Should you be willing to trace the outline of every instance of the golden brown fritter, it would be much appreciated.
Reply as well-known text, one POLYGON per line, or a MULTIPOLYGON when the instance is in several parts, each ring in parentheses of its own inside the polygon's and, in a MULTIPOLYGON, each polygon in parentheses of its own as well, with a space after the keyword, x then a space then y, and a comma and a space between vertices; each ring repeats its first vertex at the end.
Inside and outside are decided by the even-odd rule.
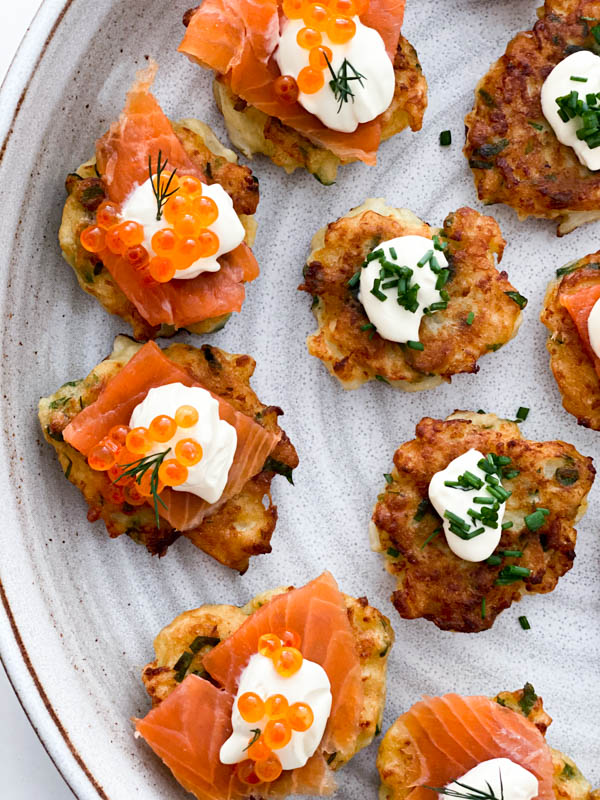
MULTIPOLYGON (((420 769, 417 761, 409 732, 400 717, 386 733, 381 742, 377 761, 377 765, 382 783, 378 800, 405 800, 420 777, 420 769)), ((553 788, 557 800, 600 800, 600 790, 592 792, 591 785, 584 777, 571 758, 550 747, 554 769, 553 778, 553 788)), ((536 695, 532 685, 527 683, 524 689, 513 692, 502 692, 494 698, 497 702, 524 716, 537 727, 544 736, 553 719, 544 711, 542 698, 536 695)))
POLYGON ((504 243, 499 227, 493 219, 468 208, 462 208, 448 215, 442 229, 432 228, 406 209, 391 208, 381 199, 369 199, 364 204, 316 233, 304 273, 304 282, 299 288, 313 295, 313 310, 320 329, 307 340, 309 352, 321 360, 346 389, 353 389, 370 380, 380 380, 409 391, 432 388, 462 372, 478 372, 477 360, 487 352, 496 350, 515 336, 521 321, 521 306, 526 303, 508 280, 507 274, 496 269, 494 256, 501 260, 504 243), (424 351, 414 350, 403 344, 387 341, 366 327, 370 321, 355 294, 347 285, 370 251, 380 243, 402 235, 418 235, 429 237, 438 234, 449 243, 446 252, 451 271, 449 280, 445 287, 450 297, 447 309, 422 318, 419 340, 424 344, 424 351))
MULTIPOLYGON (((105 198, 103 183, 96 171, 96 163, 94 157, 67 176, 66 185, 68 195, 63 212, 59 241, 64 257, 74 270, 81 288, 95 297, 107 311, 121 317, 132 327, 134 337, 140 341, 174 335, 175 327, 166 325, 150 326, 128 299, 97 256, 88 252, 81 246, 80 235, 84 228, 94 223, 96 211, 105 198)), ((246 231, 245 243, 252 245, 256 230, 255 213, 259 198, 258 181, 247 167, 238 165, 236 154, 222 146, 208 126, 198 120, 188 119, 171 125, 189 156, 206 175, 208 183, 219 183, 232 198, 234 206, 246 231)), ((227 314, 188 326, 188 331, 199 334, 214 332, 222 328, 231 315, 227 314)))
POLYGON ((385 554, 387 570, 396 577, 397 587, 391 599, 402 618, 409 619, 424 617, 441 629, 463 632, 478 632, 491 627, 499 613, 527 593, 547 593, 555 588, 559 578, 571 568, 575 555, 576 532, 573 526, 584 515, 587 505, 586 499, 596 474, 591 459, 580 455, 572 445, 560 441, 534 442, 522 438, 517 424, 486 413, 456 412, 444 421, 425 417, 417 426, 415 439, 400 446, 394 455, 394 466, 384 491, 379 496, 373 512, 370 531, 372 548, 385 554), (457 457, 471 448, 512 458, 508 469, 520 471, 516 477, 502 480, 504 487, 513 493, 507 502, 504 520, 514 525, 503 531, 498 551, 515 550, 524 553, 520 558, 504 558, 499 566, 465 561, 454 554, 447 545, 440 518, 428 501, 428 489, 431 478, 457 457), (496 585, 500 570, 511 564, 529 568, 530 576, 509 585, 496 585), (550 511, 543 526, 538 531, 529 531, 524 518, 539 507, 550 511))
POLYGON ((291 479, 291 473, 298 463, 296 451, 277 421, 282 411, 278 407, 262 405, 250 386, 250 380, 255 368, 255 361, 248 355, 233 355, 207 344, 197 348, 179 343, 171 345, 164 350, 168 358, 191 374, 194 379, 269 430, 283 434, 267 463, 268 467, 248 481, 241 492, 203 520, 199 527, 183 532, 176 531, 163 519, 158 529, 152 504, 134 507, 125 503, 118 505, 108 502, 103 495, 110 480, 105 473, 92 470, 83 454, 64 441, 62 431, 81 410, 95 401, 108 380, 121 370, 141 346, 125 336, 117 336, 112 354, 102 362, 84 379, 67 383, 51 396, 42 399, 39 404, 39 419, 45 438, 55 449, 66 477, 81 490, 89 506, 88 519, 92 522, 102 518, 112 539, 126 533, 135 541, 146 546, 150 553, 162 556, 176 539, 183 535, 219 562, 242 573, 247 569, 250 557, 271 552, 270 540, 277 521, 277 508, 272 502, 270 485, 276 470, 291 479))
POLYGON ((597 0, 546 0, 532 31, 520 32, 509 44, 505 53, 477 85, 474 109, 466 116, 467 136, 464 152, 473 171, 479 198, 487 204, 502 202, 514 207, 521 219, 531 216, 558 219, 558 235, 566 234, 582 224, 600 218, 600 172, 593 172, 580 163, 572 148, 560 143, 542 113, 540 93, 545 79, 554 67, 568 55, 580 49, 600 52, 600 46, 592 32, 593 19, 600 21, 600 5, 597 0))
MULTIPOLYGON (((293 586, 279 588, 260 594, 242 608, 225 605, 213 606, 207 605, 181 614, 160 632, 154 642, 156 659, 144 667, 142 674, 143 683, 155 706, 165 699, 190 672, 196 671, 203 675, 202 661, 204 656, 221 640, 229 637, 255 611, 275 596, 291 590, 293 586)), ((385 700, 387 659, 394 640, 394 634, 388 619, 368 603, 365 596, 357 599, 344 595, 348 617, 355 639, 356 649, 362 669, 363 704, 360 720, 360 735, 350 750, 336 752, 329 763, 332 770, 338 769, 363 748, 368 746, 381 729, 385 700)))
MULTIPOLYGON (((338 167, 357 159, 341 159, 329 150, 314 143, 276 118, 267 115, 233 94, 223 81, 216 78, 213 85, 216 102, 223 115, 231 142, 249 158, 257 152, 266 155, 277 165, 283 167, 289 174, 298 168, 304 168, 326 186, 335 182, 338 167)), ((414 131, 420 130, 427 103, 427 85, 414 47, 401 35, 394 61, 395 91, 391 105, 382 116, 382 141, 390 138, 409 126, 414 131)))
POLYGON ((598 285, 600 281, 600 250, 572 264, 558 270, 557 278, 549 284, 540 318, 548 330, 547 348, 550 354, 550 365, 562 396, 564 408, 576 417, 579 424, 600 431, 600 379, 594 368, 594 363, 567 309, 560 303, 559 296, 560 292, 571 292, 588 285, 598 285))

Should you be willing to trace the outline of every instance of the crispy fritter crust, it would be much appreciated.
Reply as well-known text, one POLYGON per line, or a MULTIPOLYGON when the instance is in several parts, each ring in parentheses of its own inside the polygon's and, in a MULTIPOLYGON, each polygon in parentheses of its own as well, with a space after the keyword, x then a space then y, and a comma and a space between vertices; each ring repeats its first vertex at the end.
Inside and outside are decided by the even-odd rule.
POLYGON ((548 593, 555 588, 559 578, 571 568, 575 555, 576 532, 573 526, 585 512, 587 495, 593 483, 595 472, 591 458, 581 456, 573 446, 561 441, 535 442, 523 439, 516 423, 486 413, 456 412, 444 421, 425 417, 417 426, 415 439, 400 446, 395 454, 391 480, 377 500, 371 522, 372 547, 385 554, 387 570, 397 578, 397 588, 391 599, 402 618, 409 619, 424 617, 441 629, 463 632, 478 632, 491 627, 499 613, 527 593, 548 593), (503 532, 499 549, 524 551, 521 559, 505 558, 500 566, 464 561, 451 552, 442 531, 424 547, 426 540, 443 524, 432 507, 421 503, 427 501, 429 484, 433 475, 470 448, 511 457, 511 467, 520 471, 519 476, 502 482, 513 493, 507 502, 505 521, 513 521, 513 527, 503 532), (530 577, 507 586, 495 585, 498 574, 506 564, 517 564, 531 569, 530 577), (523 519, 539 506, 550 511, 546 524, 536 532, 529 531, 523 519), (482 617, 482 601, 485 597, 485 613, 482 617))
POLYGON ((572 148, 560 143, 542 113, 540 94, 543 83, 554 66, 577 49, 599 50, 586 17, 600 18, 600 8, 597 0, 546 0, 532 31, 521 32, 509 44, 505 53, 491 68, 477 86, 474 109, 466 116, 467 136, 464 152, 473 171, 479 198, 487 204, 502 202, 514 207, 521 219, 532 216, 559 220, 558 235, 564 235, 581 224, 600 218, 600 173, 591 171, 579 162, 572 148))
MULTIPOLYGON (((204 606, 181 614, 160 632, 154 642, 156 659, 144 667, 142 674, 143 682, 154 707, 167 697, 177 686, 175 665, 197 636, 226 639, 255 611, 275 596, 291 590, 293 586, 276 588, 259 595, 241 609, 234 606, 204 606)), ((361 664, 364 700, 360 720, 360 733, 354 745, 346 751, 331 754, 330 768, 335 770, 342 766, 364 747, 368 746, 381 729, 386 691, 386 671, 389 652, 394 641, 394 634, 389 620, 362 597, 357 599, 344 595, 348 617, 355 638, 356 650, 361 664)), ((187 672, 202 671, 203 656, 212 649, 209 644, 200 649, 188 666, 187 672)))
POLYGON ((367 254, 382 241, 409 234, 429 237, 441 231, 419 220, 410 210, 390 208, 382 199, 369 199, 361 206, 316 233, 304 273, 304 283, 298 288, 313 295, 313 310, 320 329, 307 340, 309 352, 321 360, 346 389, 353 389, 370 380, 384 380, 396 387, 411 391, 435 387, 455 374, 478 371, 477 358, 507 343, 517 332, 522 316, 519 306, 506 292, 515 291, 506 274, 496 269, 494 255, 501 259, 505 242, 495 220, 466 207, 448 215, 441 233, 449 242, 447 254, 451 270, 450 280, 445 287, 451 297, 448 308, 423 319, 419 331, 424 350, 418 351, 384 339, 369 329, 361 330, 369 321, 362 306, 346 283, 361 266, 367 254), (471 311, 475 315, 471 325, 466 321, 471 311))
MULTIPOLYGON (((217 104, 223 115, 230 139, 234 145, 249 157, 256 153, 262 153, 290 173, 299 168, 304 168, 326 186, 335 182, 338 167, 357 159, 341 159, 329 150, 314 143, 276 118, 268 116, 233 94, 223 81, 216 78, 213 86, 217 104)), ((427 83, 421 69, 416 51, 404 37, 401 35, 394 61, 394 67, 396 83, 394 97, 390 106, 382 116, 382 141, 390 138, 409 126, 414 131, 420 130, 427 105, 427 83)))
POLYGON ((564 408, 576 417, 579 424, 600 431, 600 379, 595 371, 592 359, 586 348, 568 311, 559 301, 560 291, 574 291, 586 285, 597 285, 600 281, 600 250, 566 267, 569 271, 549 284, 540 318, 543 324, 548 328, 549 334, 546 345, 550 355, 550 365, 562 397, 564 408))
MULTIPOLYGON (((81 490, 89 506, 88 519, 92 522, 102 518, 112 539, 126 533, 135 541, 146 546, 150 553, 162 556, 176 539, 183 535, 219 562, 242 573, 247 569, 250 557, 271 552, 270 541, 277 519, 277 508, 272 502, 270 486, 275 472, 264 470, 247 482, 242 491, 205 519, 199 527, 185 532, 176 531, 163 519, 157 529, 153 507, 149 505, 132 507, 125 503, 117 506, 106 501, 102 494, 110 480, 104 473, 92 470, 82 454, 63 440, 62 431, 80 410, 96 400, 107 381, 120 371, 141 346, 125 336, 118 336, 115 341, 113 353, 103 361, 84 379, 67 383, 51 396, 42 399, 39 404, 39 419, 45 438, 55 449, 66 477, 81 490)), ((166 348, 164 353, 175 363, 187 370, 196 380, 271 431, 281 431, 282 436, 271 456, 284 472, 295 468, 299 462, 295 449, 276 421, 282 409, 263 405, 249 386, 256 362, 248 355, 233 355, 207 344, 199 348, 177 343, 166 348)))
MULTIPOLYGON (((97 173, 95 157, 67 176, 66 185, 68 195, 63 212, 59 241, 64 257, 74 270, 81 288, 95 297, 107 311, 122 318, 132 327, 134 337, 140 341, 173 335, 176 330, 172 325, 151 326, 127 298, 98 257, 88 252, 81 246, 80 235, 83 229, 95 222, 96 209, 106 197, 103 184, 97 173)), ((255 238, 256 224, 254 217, 259 198, 258 181, 247 167, 236 164, 237 156, 230 150, 222 146, 208 126, 198 120, 188 119, 172 125, 174 130, 190 157, 205 173, 209 183, 219 183, 232 198, 234 206, 246 231, 245 241, 251 246, 255 238)), ((217 331, 224 326, 231 315, 227 314, 188 326, 191 332, 201 334, 217 331)))
MULTIPOLYGON (((419 780, 420 772, 410 735, 403 723, 398 719, 387 732, 383 738, 378 754, 377 765, 382 783, 378 800, 404 800, 419 780)), ((553 780, 553 788, 557 800, 598 800, 600 792, 592 792, 590 784, 580 772, 571 758, 550 747, 554 767, 553 780)), ((494 698, 499 703, 526 717, 537 727, 544 736, 553 719, 544 711, 542 698, 538 696, 530 709, 522 703, 524 692, 533 688, 529 686, 524 689, 513 692, 502 692, 494 698)))

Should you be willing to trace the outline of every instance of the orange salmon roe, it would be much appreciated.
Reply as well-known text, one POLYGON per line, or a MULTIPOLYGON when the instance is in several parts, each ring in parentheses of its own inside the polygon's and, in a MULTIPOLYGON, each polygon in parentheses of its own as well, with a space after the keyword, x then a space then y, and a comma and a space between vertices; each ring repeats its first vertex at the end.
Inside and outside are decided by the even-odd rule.
POLYGON ((175 434, 177 427, 175 420, 167 415, 157 415, 152 421, 149 426, 149 433, 151 437, 155 442, 164 443, 171 439, 175 434))
POLYGON ((282 774, 282 766, 280 761, 275 754, 271 754, 268 758, 256 762, 254 769, 257 777, 261 782, 273 782, 282 774))
POLYGON ((124 254, 125 259, 135 268, 140 269, 148 262, 148 252, 142 245, 136 245, 126 250, 124 254))
POLYGON ((180 239, 173 257, 173 261, 177 270, 181 270, 186 269, 192 265, 199 257, 200 248, 197 239, 189 237, 184 239, 180 239))
POLYGON ((298 76, 297 82, 300 91, 306 94, 313 94, 323 88, 325 81, 323 73, 321 71, 309 66, 302 69, 298 76))
POLYGON ((332 50, 328 46, 320 45, 322 46, 315 47, 310 50, 309 57, 309 63, 311 67, 322 70, 328 68, 327 59, 331 63, 333 56, 332 50))
POLYGON ((237 702, 239 712, 243 720, 249 723, 254 723, 260 721, 264 716, 264 712, 265 706, 263 701, 260 696, 253 692, 246 692, 240 696, 237 702))
POLYGON ((295 648, 289 647, 282 647, 280 651, 276 655, 273 660, 274 666, 277 672, 283 677, 290 677, 297 673, 301 667, 303 662, 303 657, 300 651, 295 648))
POLYGON ((118 444, 118 445, 123 446, 125 445, 126 437, 129 431, 129 427, 125 425, 114 425, 110 430, 108 435, 110 439, 118 444))
POLYGON ((314 721, 314 714, 311 708, 308 704, 301 702, 297 702, 290 706, 287 715, 287 719, 293 731, 304 732, 310 728, 314 721))
POLYGON ((286 103, 293 103, 297 101, 299 92, 298 85, 294 77, 289 75, 283 75, 276 78, 273 84, 273 90, 277 97, 282 101, 286 103))
POLYGON ((296 648, 300 648, 301 642, 301 638, 299 634, 295 631, 285 630, 281 636, 281 640, 283 644, 288 647, 296 648))
POLYGON ((325 30, 330 17, 329 9, 323 4, 319 3, 310 3, 304 3, 302 11, 302 18, 306 26, 310 27, 322 32, 325 30))
POLYGON ((297 40, 298 45, 303 48, 309 50, 320 45, 322 42, 322 34, 318 31, 308 27, 304 27, 298 31, 297 40))
POLYGON ((119 213, 119 207, 110 201, 103 201, 98 208, 96 212, 96 223, 102 228, 106 230, 119 223, 119 213))
POLYGON ((268 633, 261 635, 258 641, 258 652, 262 655, 271 658, 278 652, 281 647, 281 640, 274 634, 268 633))
POLYGON ((204 226, 200 222, 197 216, 189 213, 180 216, 174 223, 174 227, 176 234, 182 237, 191 237, 193 238, 197 236, 204 226))
POLYGON ((292 734, 292 730, 289 724, 283 720, 270 720, 266 725, 263 734, 264 742, 271 750, 275 750, 283 748, 290 742, 292 734))
POLYGON ((165 486, 178 486, 184 483, 188 477, 188 472, 187 468, 180 464, 174 459, 166 459, 161 465, 159 469, 159 477, 165 486))
POLYGON ((200 444, 193 439, 182 439, 175 445, 175 457, 179 463, 186 467, 190 467, 194 466, 200 462, 203 456, 203 450, 200 444))
POLYGON ((97 471, 108 471, 116 462, 119 446, 107 438, 93 447, 88 455, 88 463, 91 468, 97 471))
POLYGON ((329 6, 334 14, 342 15, 348 17, 352 17, 356 15, 357 11, 356 3, 352 0, 330 0, 329 6))
POLYGON ((353 38, 356 32, 356 23, 351 19, 345 17, 337 16, 330 20, 327 25, 327 34, 332 42, 338 44, 345 44, 353 38))
POLYGON ((153 443, 148 431, 145 427, 138 427, 133 429, 127 434, 126 441, 126 445, 129 451, 137 455, 144 455, 151 450, 153 443))
POLYGON ((251 785, 255 785, 261 782, 260 778, 256 775, 254 762, 248 759, 237 764, 235 768, 236 774, 241 782, 251 785))
POLYGON ((209 257, 215 255, 219 249, 220 243, 218 236, 212 231, 206 228, 201 231, 196 240, 199 252, 199 257, 209 257))
POLYGON ((175 420, 178 426, 184 428, 190 428, 197 424, 199 418, 199 414, 196 408, 190 405, 182 405, 177 410, 175 416, 175 420))
POLYGON ((102 489, 102 493, 104 497, 107 501, 116 505, 121 505, 124 501, 124 489, 120 486, 112 483, 102 489))
POLYGON ((105 248, 106 240, 105 230, 97 225, 93 225, 85 228, 81 233, 80 240, 82 245, 88 252, 95 253, 101 252, 105 248))
POLYGON ((157 255, 167 257, 172 256, 178 243, 178 240, 173 230, 169 228, 158 230, 153 236, 151 242, 152 248, 157 255))
POLYGON ((131 505, 136 506, 145 504, 146 498, 139 490, 139 488, 135 482, 124 486, 123 489, 124 500, 131 505))
POLYGON ((130 482, 131 482, 131 478, 123 476, 124 470, 121 464, 117 462, 111 466, 107 473, 108 477, 112 482, 117 484, 123 486, 130 482))
POLYGON ((219 215, 218 206, 212 198, 205 196, 194 198, 192 202, 192 212, 202 227, 207 227, 215 222, 219 215))
MULTIPOLYGON (((152 477, 151 470, 144 473, 139 482, 136 480, 136 484, 141 495, 145 497, 149 497, 153 495, 151 485, 152 477)), ((164 484, 159 479, 157 486, 157 493, 160 494, 164 488, 164 484)))
POLYGON ((203 186, 202 182, 194 176, 189 175, 187 176, 182 176, 179 185, 179 191, 180 195, 193 196, 202 193, 203 186))
POLYGON ((116 225, 107 230, 105 237, 106 246, 113 254, 120 255, 123 253, 126 248, 120 237, 120 225, 116 225))
POLYGON ((141 245, 144 240, 144 231, 143 226, 136 222, 131 220, 128 220, 121 223, 120 230, 120 238, 127 247, 134 247, 138 245, 141 245))
POLYGON ((264 715, 273 720, 285 719, 288 712, 289 705, 287 699, 282 694, 275 694, 267 698, 264 705, 264 715))
POLYGON ((282 9, 283 7, 283 12, 288 19, 292 20, 301 18, 304 4, 303 0, 283 0, 282 9))
POLYGON ((181 215, 189 213, 191 207, 189 197, 178 193, 170 198, 164 206, 163 214, 165 218, 169 223, 173 224, 181 215))
POLYGON ((272 751, 267 747, 261 735, 259 739, 249 746, 246 752, 250 759, 256 762, 265 760, 272 756, 272 751))
POLYGON ((156 281, 162 283, 170 281, 175 275, 176 270, 172 261, 168 258, 156 256, 150 260, 148 267, 151 277, 156 281))

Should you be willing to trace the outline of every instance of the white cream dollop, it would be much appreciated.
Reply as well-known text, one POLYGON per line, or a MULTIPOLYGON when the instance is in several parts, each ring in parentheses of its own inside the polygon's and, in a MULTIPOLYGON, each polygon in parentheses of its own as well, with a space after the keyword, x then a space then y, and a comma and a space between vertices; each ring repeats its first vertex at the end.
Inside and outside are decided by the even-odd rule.
MULTIPOLYGON (((480 763, 454 782, 448 784, 445 788, 463 793, 467 791, 464 786, 471 787, 482 792, 489 793, 490 786, 495 796, 499 798, 503 796, 504 800, 532 800, 537 796, 539 788, 538 779, 528 770, 507 758, 495 758, 480 763), (458 783, 465 785, 459 786, 458 783)), ((447 795, 439 794, 439 800, 447 800, 447 795)))
POLYGON ((600 358, 600 297, 595 303, 588 318, 588 332, 591 346, 593 351, 598 358, 600 358))
MULTIPOLYGON (((329 69, 324 70, 325 82, 323 87, 313 94, 299 93, 298 101, 308 111, 318 117, 325 126, 333 130, 349 133, 355 131, 359 124, 373 120, 389 107, 394 96, 395 76, 392 62, 387 54, 383 40, 375 29, 365 26, 356 15, 353 19, 356 25, 356 32, 353 38, 345 44, 335 44, 324 32, 322 44, 330 48, 332 52, 331 66, 336 75, 345 59, 364 77, 361 81, 353 80, 349 83, 354 97, 340 104, 329 84, 331 77, 329 69)), ((306 24, 301 20, 283 20, 278 47, 275 52, 275 59, 282 75, 290 75, 297 79, 301 70, 309 65, 309 51, 298 44, 296 35, 306 24)))
POLYGON ((570 94, 573 90, 579 93, 580 98, 585 99, 585 95, 600 92, 600 57, 590 51, 582 50, 568 56, 557 64, 547 77, 542 87, 541 98, 543 114, 553 129, 560 142, 573 148, 580 162, 591 170, 600 170, 600 147, 591 149, 586 142, 577 138, 576 131, 582 127, 581 117, 576 117, 565 122, 559 117, 556 99, 570 94), (572 76, 588 79, 584 82, 571 80, 572 76))
POLYGON ((264 702, 269 696, 280 694, 285 697, 290 705, 297 702, 307 703, 313 711, 314 720, 310 728, 303 732, 292 731, 291 741, 284 747, 274 751, 281 762, 284 771, 303 767, 315 752, 323 736, 330 713, 332 701, 330 682, 324 669, 317 663, 304 659, 299 671, 291 677, 283 677, 278 674, 271 659, 260 654, 254 654, 242 673, 232 711, 232 734, 222 746, 220 752, 220 761, 225 764, 235 764, 247 758, 246 750, 255 730, 264 730, 267 720, 251 723, 244 721, 237 707, 238 697, 247 692, 255 692, 264 702))
POLYGON ((199 463, 188 468, 188 479, 180 485, 172 488, 176 491, 192 493, 210 503, 214 503, 219 500, 226 485, 229 471, 232 465, 237 445, 237 435, 235 427, 220 418, 218 401, 206 390, 200 387, 187 387, 180 383, 173 383, 150 389, 142 402, 134 408, 130 421, 130 427, 148 427, 154 418, 164 414, 174 418, 178 408, 183 405, 193 406, 198 412, 199 418, 195 426, 184 428, 178 427, 173 438, 163 443, 156 443, 148 455, 164 452, 168 448, 172 449, 165 458, 173 458, 175 445, 182 439, 192 438, 202 446, 203 456, 199 463))
MULTIPOLYGON (((245 230, 234 208, 231 198, 219 184, 203 184, 202 194, 215 202, 219 211, 218 217, 208 228, 219 237, 219 248, 213 256, 198 259, 188 267, 177 271, 175 275, 176 279, 192 279, 204 272, 217 272, 220 268, 218 257, 233 250, 244 240, 245 230)), ((157 212, 157 203, 151 180, 149 179, 134 189, 122 204, 121 215, 124 220, 132 220, 143 226, 145 236, 143 244, 152 259, 155 254, 151 244, 152 238, 157 231, 171 227, 163 214, 160 220, 156 220, 157 212)))
POLYGON ((419 306, 413 313, 397 303, 397 288, 379 289, 387 298, 384 302, 371 293, 375 280, 379 278, 381 264, 378 259, 374 259, 361 269, 359 299, 370 321, 375 327, 380 336, 390 341, 404 343, 408 341, 419 341, 419 330, 425 307, 441 300, 440 291, 435 288, 438 277, 433 271, 428 263, 421 267, 417 265, 426 253, 432 250, 440 268, 446 268, 448 263, 442 251, 434 249, 433 240, 417 235, 405 235, 382 243, 375 248, 373 252, 383 250, 386 260, 400 266, 409 267, 413 272, 410 283, 419 285, 417 296, 419 306), (395 257, 391 254, 391 250, 395 250, 395 257))
POLYGON ((448 545, 454 554, 468 562, 482 562, 492 554, 500 541, 502 530, 501 526, 507 503, 501 503, 498 512, 497 528, 488 527, 481 521, 472 519, 467 513, 469 509, 481 510, 482 506, 474 503, 474 497, 486 496, 485 484, 486 473, 478 466, 478 462, 485 457, 478 450, 470 449, 450 462, 445 469, 434 474, 429 485, 429 499, 443 521, 443 527, 448 545), (470 524, 470 530, 483 527, 485 531, 471 539, 463 539, 450 530, 450 521, 444 516, 446 511, 450 511, 470 524), (484 482, 482 488, 465 490, 446 486, 445 481, 455 482, 465 471, 469 471, 484 482))

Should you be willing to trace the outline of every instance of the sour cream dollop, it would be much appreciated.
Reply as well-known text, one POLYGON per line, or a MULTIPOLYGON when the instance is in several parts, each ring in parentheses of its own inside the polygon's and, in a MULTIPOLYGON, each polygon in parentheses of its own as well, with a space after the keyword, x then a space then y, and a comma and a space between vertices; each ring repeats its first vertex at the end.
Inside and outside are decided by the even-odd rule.
MULTIPOLYGON (((210 198, 216 203, 219 213, 217 219, 207 227, 219 237, 219 248, 213 256, 199 259, 185 269, 176 271, 175 279, 192 279, 204 272, 217 272, 220 268, 218 257, 233 250, 244 240, 245 230, 234 208, 231 198, 219 184, 203 184, 202 191, 203 195, 210 198)), ((121 213, 124 219, 134 221, 143 226, 145 236, 143 244, 152 258, 155 254, 150 241, 157 231, 171 227, 163 214, 160 220, 156 220, 157 212, 157 204, 152 182, 149 178, 145 182, 134 189, 123 203, 121 213)), ((156 182, 156 176, 152 179, 156 182)))
MULTIPOLYGON (((350 88, 355 96, 340 104, 329 84, 331 73, 326 69, 324 86, 313 94, 299 93, 298 101, 308 111, 318 117, 325 126, 333 130, 349 133, 355 131, 359 124, 373 120, 390 106, 394 95, 395 76, 392 62, 387 54, 383 40, 377 31, 364 25, 355 15, 356 33, 346 44, 334 44, 324 32, 321 43, 332 50, 331 66, 336 76, 345 59, 363 76, 361 80, 350 80, 350 88)), ((297 79, 301 70, 309 65, 309 51, 298 44, 296 35, 306 24, 301 20, 284 20, 278 46, 275 52, 275 59, 282 75, 290 75, 297 79)))
POLYGON ((482 506, 474 502, 474 498, 487 495, 485 484, 486 473, 478 466, 478 462, 485 457, 478 450, 470 449, 452 461, 445 469, 434 474, 429 485, 429 499, 443 521, 443 527, 448 545, 454 554, 468 562, 482 562, 494 552, 500 541, 502 530, 501 526, 507 503, 502 502, 497 512, 498 516, 497 528, 489 527, 481 521, 472 519, 467 513, 469 509, 480 511, 482 506), (471 539, 463 539, 450 529, 451 521, 444 516, 447 510, 469 523, 471 531, 483 526, 484 532, 471 539), (444 485, 446 481, 454 482, 468 470, 483 482, 482 488, 465 490, 444 485))
POLYGON ((600 358, 600 299, 598 299, 592 308, 588 320, 588 332, 591 346, 593 351, 598 358, 600 358))
MULTIPOLYGON (((494 758, 480 763, 454 782, 448 784, 445 788, 460 792, 465 793, 464 785, 488 794, 491 787, 495 796, 499 798, 503 796, 505 800, 532 800, 537 796, 539 788, 538 779, 529 771, 507 758, 494 758)), ((447 795, 438 794, 439 800, 447 800, 447 795)))
POLYGON ((193 439, 201 445, 203 453, 202 459, 194 466, 188 467, 188 478, 182 485, 171 487, 176 491, 192 493, 212 504, 219 500, 226 485, 229 471, 232 465, 237 445, 237 435, 235 427, 220 418, 218 401, 206 390, 200 387, 187 387, 180 383, 172 383, 150 390, 143 401, 134 408, 130 421, 130 427, 148 427, 155 417, 165 414, 174 418, 178 408, 183 405, 193 406, 198 412, 199 416, 197 424, 187 428, 178 427, 174 436, 165 443, 156 443, 148 455, 164 452, 168 447, 172 450, 166 458, 174 458, 174 448, 178 441, 189 438, 193 439))
POLYGON ((446 268, 448 263, 442 251, 435 249, 432 240, 418 235, 406 235, 382 243, 372 252, 383 251, 385 260, 397 265, 409 267, 413 272, 410 282, 419 286, 417 294, 418 308, 413 312, 398 304, 398 287, 382 288, 389 279, 382 279, 378 289, 387 299, 382 300, 373 294, 374 282, 380 278, 381 260, 374 259, 361 269, 359 299, 370 321, 382 338, 395 342, 419 341, 419 329, 425 308, 441 300, 440 291, 435 288, 439 276, 432 270, 429 262, 420 267, 418 263, 431 250, 440 268, 446 268))
POLYGON ((557 98, 569 95, 571 91, 576 91, 581 99, 585 100, 585 95, 600 92, 600 57, 589 51, 583 50, 569 55, 555 66, 544 82, 541 93, 542 110, 545 117, 553 129, 560 142, 573 148, 580 162, 591 170, 600 170, 600 147, 590 148, 586 141, 578 139, 576 133, 582 126, 582 117, 576 117, 565 122, 558 116, 559 108, 556 102, 557 98), (571 80, 573 76, 588 79, 584 82, 571 80))
POLYGON ((238 690, 232 709, 232 734, 222 746, 220 752, 220 761, 225 764, 235 764, 247 758, 247 748, 255 729, 264 730, 267 720, 251 723, 245 721, 239 712, 237 702, 240 696, 247 692, 253 692, 260 696, 263 701, 275 694, 282 694, 290 704, 302 702, 309 704, 314 714, 314 720, 310 728, 303 732, 293 731, 290 742, 284 747, 274 751, 281 762, 284 771, 303 767, 315 752, 323 736, 330 713, 332 701, 330 682, 324 669, 317 663, 304 659, 299 671, 291 677, 283 677, 278 674, 271 659, 260 654, 256 654, 251 657, 240 679, 238 690))

